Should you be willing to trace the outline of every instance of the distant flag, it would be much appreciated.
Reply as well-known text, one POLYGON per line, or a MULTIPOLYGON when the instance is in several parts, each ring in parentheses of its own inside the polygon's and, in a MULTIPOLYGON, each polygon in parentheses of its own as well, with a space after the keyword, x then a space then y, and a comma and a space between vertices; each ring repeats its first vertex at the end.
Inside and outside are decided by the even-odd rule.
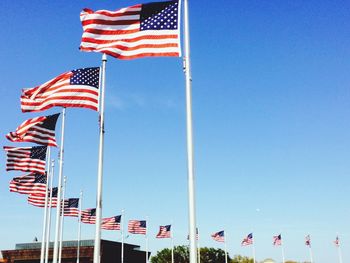
POLYGON ((7 158, 6 169, 7 171, 14 170, 18 170, 26 172, 32 172, 36 173, 45 174, 45 162, 47 146, 22 147, 16 147, 4 146, 3 148, 7 153, 7 158))
POLYGON ((163 226, 160 226, 160 228, 158 234, 157 233, 156 238, 171 238, 171 225, 167 225, 163 226))
POLYGON ((335 246, 339 247, 340 245, 340 240, 338 236, 336 236, 336 238, 334 242, 335 246))
POLYGON ((68 198, 70 199, 66 199, 64 203, 64 216, 78 217, 79 215, 79 198, 68 198))
POLYGON ((248 236, 244 238, 241 243, 241 246, 245 246, 253 244, 253 233, 251 233, 247 235, 248 236))
POLYGON ((22 90, 21 101, 21 106, 22 112, 34 112, 46 110, 52 107, 57 106, 63 107, 86 108, 98 111, 99 83, 99 70, 98 66, 93 68, 85 68, 73 70, 62 74, 55 78, 39 86, 32 88, 22 90))
POLYGON ((18 177, 14 177, 10 182, 9 186, 10 192, 15 192, 21 194, 27 194, 46 195, 47 179, 46 175, 39 174, 35 174, 31 173, 23 176, 18 177))
POLYGON ((57 147, 55 136, 55 130, 56 124, 59 114, 54 114, 54 115, 38 117, 26 120, 19 126, 17 128, 15 132, 11 132, 6 135, 7 139, 13 142, 31 142, 43 145, 52 146, 57 147))
POLYGON ((307 235, 305 238, 305 245, 309 247, 311 247, 311 240, 310 235, 307 235))
MULTIPOLYGON (((45 207, 45 195, 43 195, 29 194, 27 200, 28 198, 28 203, 34 206, 41 207, 45 207)), ((56 187, 52 188, 51 203, 51 207, 57 207, 58 200, 57 199, 57 193, 58 189, 59 188, 56 187)), ((48 208, 50 205, 50 199, 49 197, 48 200, 48 208)), ((48 195, 50 198, 50 193, 49 191, 48 195)))
POLYGON ((138 221, 140 220, 129 220, 128 225, 128 232, 134 234, 141 234, 146 235, 147 228, 146 225, 146 221, 144 220, 138 221))
POLYGON ((117 215, 119 216, 114 216, 106 218, 102 218, 101 228, 105 230, 120 230, 121 228, 120 224, 121 220, 121 215, 117 215))
POLYGON ((100 10, 95 12, 89 9, 85 9, 81 12, 80 17, 83 28, 83 33, 80 48, 80 50, 90 52, 101 52, 120 59, 131 59, 154 56, 174 56, 178 57, 181 55, 179 21, 180 21, 180 9, 179 0, 174 1, 156 2, 131 6, 114 11, 100 10))
MULTIPOLYGON (((197 227, 196 230, 196 240, 199 240, 199 232, 197 227)), ((187 240, 189 240, 189 235, 187 235, 187 240)))
POLYGON ((96 220, 96 208, 90 208, 81 211, 81 222, 88 224, 95 224, 96 220))
POLYGON ((211 235, 212 238, 216 241, 221 242, 225 242, 225 238, 224 231, 220 231, 218 232, 217 232, 211 235))
POLYGON ((276 236, 273 236, 273 244, 274 246, 278 246, 282 245, 282 243, 281 234, 280 234, 276 236))

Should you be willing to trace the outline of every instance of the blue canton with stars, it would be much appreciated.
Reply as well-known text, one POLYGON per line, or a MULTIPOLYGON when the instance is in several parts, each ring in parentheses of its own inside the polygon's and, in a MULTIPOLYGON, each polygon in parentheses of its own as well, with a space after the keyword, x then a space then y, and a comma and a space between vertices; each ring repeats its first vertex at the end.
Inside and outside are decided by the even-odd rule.
POLYGON ((33 146, 35 147, 31 147, 30 158, 32 159, 36 159, 45 160, 46 156, 47 146, 33 146))
POLYGON ((166 2, 157 2, 153 3, 143 4, 140 15, 140 31, 149 30, 174 30, 178 29, 178 12, 179 6, 178 1, 168 1, 166 2))
POLYGON ((85 68, 74 70, 72 70, 73 76, 71 76, 70 80, 70 84, 73 85, 84 85, 91 86, 97 88, 99 87, 99 67, 95 67, 91 68, 85 68))

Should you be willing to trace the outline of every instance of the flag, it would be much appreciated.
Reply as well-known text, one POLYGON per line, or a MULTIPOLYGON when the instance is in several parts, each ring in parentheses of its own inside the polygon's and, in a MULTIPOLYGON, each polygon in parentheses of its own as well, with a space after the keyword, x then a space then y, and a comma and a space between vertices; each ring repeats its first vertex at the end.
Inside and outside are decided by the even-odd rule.
POLYGON ((93 68, 85 68, 73 70, 62 74, 55 78, 39 86, 32 88, 22 90, 21 101, 21 106, 22 112, 34 112, 46 110, 54 106, 86 108, 98 111, 99 83, 99 70, 98 66, 93 68))
POLYGON ((140 220, 129 220, 128 225, 128 232, 134 234, 142 234, 146 235, 146 229, 147 231, 146 222, 145 220, 138 221, 140 220))
POLYGON ((79 215, 79 198, 68 198, 70 199, 66 199, 64 203, 64 216, 78 217, 79 215))
POLYGON ((311 247, 311 240, 310 235, 307 235, 305 238, 305 245, 309 247, 311 247))
POLYGON ((253 244, 253 233, 251 233, 247 235, 248 236, 244 238, 241 243, 241 246, 245 246, 253 244))
MULTIPOLYGON (((199 235, 198 228, 196 228, 196 240, 199 240, 199 235)), ((187 240, 189 240, 189 235, 187 235, 187 240)))
POLYGON ((4 146, 3 149, 7 152, 7 156, 6 171, 14 170, 18 170, 26 172, 32 172, 36 173, 45 174, 45 162, 47 146, 22 147, 16 147, 4 146))
MULTIPOLYGON (((29 204, 39 207, 45 207, 45 195, 30 194, 27 199, 29 204)), ((56 187, 52 188, 51 203, 51 207, 57 207, 58 200, 57 199, 57 195, 58 189, 59 188, 56 187)), ((48 207, 50 207, 50 198, 48 198, 48 207)), ((48 197, 50 197, 50 190, 48 193, 48 197)))
POLYGON ((101 228, 105 230, 120 230, 120 227, 121 215, 117 216, 114 216, 102 219, 101 228))
POLYGON ((86 209, 82 211, 81 212, 81 222, 88 224, 95 224, 96 220, 96 208, 89 208, 91 209, 86 209))
POLYGON ((338 247, 340 246, 340 241, 338 236, 336 236, 336 238, 334 242, 335 246, 338 247))
POLYGON ((80 50, 88 52, 101 52, 120 59, 132 59, 144 57, 163 56, 174 56, 178 57, 181 55, 179 23, 180 19, 180 9, 179 0, 174 1, 156 2, 151 3, 134 5, 114 11, 103 10, 95 11, 89 9, 85 9, 81 12, 80 17, 83 28, 83 33, 80 48, 80 50))
POLYGON ((171 238, 171 225, 167 225, 163 226, 160 226, 160 228, 158 234, 157 233, 156 238, 171 238))
POLYGON ((17 128, 15 132, 11 132, 6 135, 7 139, 13 142, 31 142, 43 145, 52 146, 57 147, 55 136, 55 128, 56 124, 59 114, 54 114, 54 115, 38 117, 26 120, 17 128))
POLYGON ((211 235, 212 238, 216 241, 221 242, 225 242, 224 231, 221 231, 217 232, 211 235))
POLYGON ((273 244, 274 246, 278 246, 282 245, 282 243, 281 234, 280 234, 276 236, 273 236, 273 244))
POLYGON ((46 175, 38 174, 34 174, 32 173, 30 174, 18 177, 14 177, 10 182, 9 189, 10 187, 10 192, 16 192, 20 194, 27 194, 46 195, 47 179, 46 175))

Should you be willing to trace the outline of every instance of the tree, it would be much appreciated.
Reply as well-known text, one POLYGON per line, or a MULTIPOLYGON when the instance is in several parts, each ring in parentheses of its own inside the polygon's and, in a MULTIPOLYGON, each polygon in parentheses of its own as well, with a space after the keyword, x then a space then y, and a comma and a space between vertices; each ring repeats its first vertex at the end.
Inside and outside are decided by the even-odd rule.
MULTIPOLYGON (((225 263, 225 252, 221 249, 210 248, 204 247, 205 248, 200 248, 200 255, 201 263, 225 263)), ((188 263, 189 261, 189 251, 187 246, 178 246, 174 247, 174 261, 177 263, 188 263)), ((151 263, 170 263, 171 261, 171 249, 166 248, 160 251, 158 251, 156 255, 151 258, 151 263)), ((231 259, 228 256, 228 258, 229 263, 231 259)))
POLYGON ((232 258, 231 263, 254 263, 254 260, 251 258, 250 258, 243 256, 239 255, 235 255, 233 259, 232 258))

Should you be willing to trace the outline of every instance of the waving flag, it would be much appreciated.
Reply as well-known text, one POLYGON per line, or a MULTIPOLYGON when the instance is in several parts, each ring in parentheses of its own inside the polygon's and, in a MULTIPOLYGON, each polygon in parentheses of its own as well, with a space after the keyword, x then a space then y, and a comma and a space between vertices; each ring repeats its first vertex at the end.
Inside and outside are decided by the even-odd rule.
POLYGON ((146 221, 144 220, 138 221, 140 220, 129 220, 128 225, 128 232, 134 234, 141 234, 146 235, 147 228, 146 225, 146 221))
POLYGON ((167 225, 163 226, 160 226, 160 228, 158 234, 157 233, 156 238, 171 238, 171 225, 167 225))
POLYGON ((81 222, 88 224, 95 224, 96 220, 96 208, 89 208, 91 209, 86 209, 81 212, 81 222))
POLYGON ((5 136, 7 139, 13 142, 31 142, 43 145, 52 146, 57 147, 55 136, 55 128, 56 124, 59 114, 54 114, 54 115, 38 117, 30 119, 25 121, 17 128, 15 132, 11 132, 5 136))
POLYGON ((27 194, 46 195, 47 179, 46 175, 38 174, 34 174, 32 173, 30 174, 18 177, 14 177, 10 182, 9 189, 10 187, 10 192, 15 192, 21 194, 27 194))
POLYGON ((64 203, 64 216, 78 217, 79 215, 79 198, 68 198, 70 199, 66 199, 64 203))
POLYGON ((105 230, 120 230, 120 227, 121 215, 117 216, 116 216, 105 218, 102 219, 101 228, 105 230))
POLYGON ((225 242, 225 240, 224 231, 220 231, 218 232, 217 232, 211 235, 212 238, 216 241, 221 242, 225 242))
POLYGON ((334 242, 335 246, 339 247, 340 245, 340 241, 338 236, 336 236, 336 238, 334 242))
POLYGON ((282 245, 282 243, 281 234, 280 234, 276 236, 273 236, 273 244, 274 246, 278 246, 282 245))
POLYGON ((241 245, 241 246, 245 246, 253 244, 253 233, 251 233, 247 235, 247 237, 242 240, 241 245))
MULTIPOLYGON (((27 199, 29 204, 39 207, 45 207, 45 195, 30 194, 27 199)), ((51 207, 57 207, 58 200, 57 199, 57 195, 58 189, 59 188, 56 187, 52 188, 51 203, 51 207)), ((50 207, 50 199, 49 197, 48 200, 48 207, 50 207)), ((50 198, 50 193, 49 191, 48 195, 50 198)))
POLYGON ((39 86, 32 88, 23 90, 21 97, 21 106, 22 112, 34 112, 46 110, 52 107, 57 106, 63 107, 86 108, 98 111, 99 83, 99 67, 93 68, 83 68, 64 73, 53 79, 39 86))
POLYGON ((100 10, 95 12, 89 9, 85 9, 81 12, 80 17, 83 28, 83 33, 80 48, 80 50, 90 52, 101 52, 120 59, 131 59, 154 56, 180 56, 181 54, 179 31, 180 11, 179 0, 174 1, 158 2, 143 4, 139 4, 114 11, 100 10))
POLYGON ((4 146, 3 149, 7 152, 7 156, 6 171, 14 170, 18 170, 26 172, 32 172, 36 173, 45 174, 45 162, 47 146, 22 147, 14 147, 4 146))
POLYGON ((311 247, 311 240, 310 235, 307 235, 305 238, 305 245, 309 247, 311 247))

